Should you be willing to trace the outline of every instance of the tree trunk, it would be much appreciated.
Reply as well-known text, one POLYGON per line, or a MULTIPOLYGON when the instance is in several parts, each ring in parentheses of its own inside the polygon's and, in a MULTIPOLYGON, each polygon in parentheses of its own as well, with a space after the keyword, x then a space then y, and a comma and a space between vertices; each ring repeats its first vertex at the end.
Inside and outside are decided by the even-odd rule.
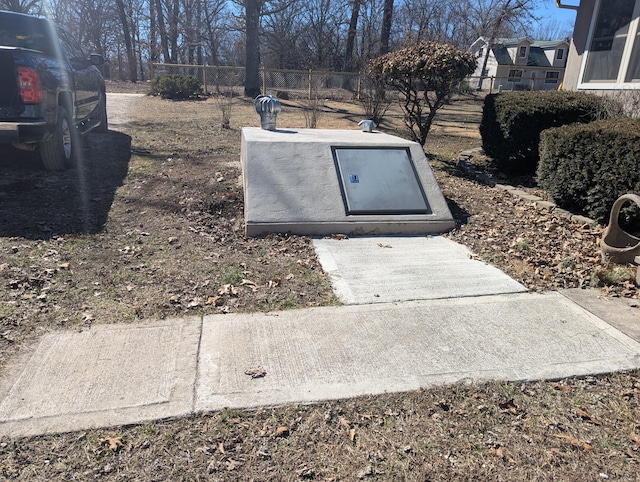
POLYGON ((260 61, 259 42, 259 22, 261 6, 261 0, 245 0, 246 15, 245 50, 245 83, 244 94, 249 97, 254 98, 261 94, 259 74, 260 61))
POLYGON ((171 60, 169 52, 168 39, 166 28, 164 20, 164 15, 161 0, 155 0, 159 33, 161 42, 164 61, 165 63, 169 63, 171 60))
POLYGON ((170 61, 173 63, 178 63, 178 36, 179 38, 178 25, 179 11, 180 5, 179 0, 173 0, 173 4, 172 13, 170 21, 170 30, 171 34, 170 36, 171 56, 170 61))
POLYGON ((352 62, 356 36, 357 32, 357 24, 360 10, 361 0, 353 0, 350 20, 345 49, 345 54, 344 71, 350 71, 353 67, 352 62))
POLYGON ((137 82, 137 63, 132 43, 128 19, 127 17, 123 0, 116 0, 117 7, 122 25, 128 62, 129 72, 129 80, 133 82, 137 82))
POLYGON ((384 0, 384 4, 382 25, 380 41, 380 55, 383 55, 389 52, 389 43, 392 24, 393 6, 395 0, 384 0))

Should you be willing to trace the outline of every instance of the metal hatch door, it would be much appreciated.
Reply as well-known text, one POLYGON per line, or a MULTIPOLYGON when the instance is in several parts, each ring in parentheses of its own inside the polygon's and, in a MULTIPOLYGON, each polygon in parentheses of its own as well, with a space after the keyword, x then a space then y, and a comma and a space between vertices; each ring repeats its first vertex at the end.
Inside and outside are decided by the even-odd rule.
POLYGON ((332 147, 332 151, 347 215, 380 214, 431 214, 426 197, 416 171, 408 148, 332 147))

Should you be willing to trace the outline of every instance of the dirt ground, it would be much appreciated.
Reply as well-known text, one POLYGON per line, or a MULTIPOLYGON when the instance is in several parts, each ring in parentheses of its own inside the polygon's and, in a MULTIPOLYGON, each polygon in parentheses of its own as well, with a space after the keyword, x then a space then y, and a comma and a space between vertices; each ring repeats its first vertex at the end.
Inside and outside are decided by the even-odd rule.
MULTIPOLYGON (((83 167, 59 173, 41 171, 34 155, 9 149, 0 150, 0 367, 47 331, 85 329, 96 323, 131 323, 138 320, 241 311, 266 311, 338 303, 306 237, 281 235, 247 239, 243 235, 242 187, 239 160, 240 127, 260 124, 251 101, 240 97, 183 102, 128 96, 111 112, 111 132, 90 135, 83 150, 83 167), (230 128, 221 127, 227 112, 230 128)), ((27 480, 411 480, 639 480, 640 442, 640 375, 634 372, 555 382, 464 384, 409 393, 253 411, 226 411, 185 419, 17 440, 0 439, 0 478, 27 480)), ((602 264, 596 242, 603 228, 575 224, 496 189, 469 179, 457 168, 457 153, 478 146, 481 99, 469 96, 455 101, 439 114, 425 149, 459 226, 446 236, 469 247, 477 257, 497 266, 533 290, 597 286, 603 295, 637 297, 633 267, 602 264)), ((353 128, 364 112, 357 103, 324 101, 316 107, 318 128, 353 128)), ((279 125, 304 128, 309 119, 309 103, 284 100, 279 125)), ((401 133, 401 114, 393 107, 380 128, 390 133, 401 133)), ((111 91, 140 92, 140 86, 109 85, 111 91)), ((472 160, 488 170, 486 158, 472 160)))

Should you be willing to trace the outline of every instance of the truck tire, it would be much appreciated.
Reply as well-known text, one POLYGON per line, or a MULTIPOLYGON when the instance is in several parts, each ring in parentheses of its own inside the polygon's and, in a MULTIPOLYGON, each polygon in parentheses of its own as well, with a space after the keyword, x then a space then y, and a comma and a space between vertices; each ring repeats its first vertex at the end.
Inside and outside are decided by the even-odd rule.
POLYGON ((100 103, 97 108, 97 112, 100 123, 99 127, 96 128, 96 132, 103 133, 108 133, 108 123, 106 103, 106 98, 104 94, 101 97, 100 103))
POLYGON ((76 137, 71 119, 66 109, 62 106, 58 106, 56 127, 51 138, 40 143, 39 150, 41 161, 45 169, 56 171, 63 170, 73 166, 76 148, 76 137))

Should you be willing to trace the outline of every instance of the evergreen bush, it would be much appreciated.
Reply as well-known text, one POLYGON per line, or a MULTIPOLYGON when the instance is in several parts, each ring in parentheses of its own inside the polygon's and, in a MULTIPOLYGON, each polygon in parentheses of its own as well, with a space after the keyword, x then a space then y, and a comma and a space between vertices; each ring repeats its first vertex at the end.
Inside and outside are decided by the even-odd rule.
POLYGON ((602 118, 608 117, 617 110, 612 108, 612 100, 592 94, 558 91, 515 91, 488 95, 485 99, 480 129, 484 152, 493 158, 498 168, 510 174, 531 174, 535 173, 539 158, 538 146, 540 141, 540 134, 543 130, 572 123, 587 123, 602 118))
POLYGON ((181 100, 195 98, 201 96, 203 92, 201 83, 198 79, 191 75, 171 74, 166 74, 152 81, 152 95, 159 95, 165 99, 181 100))
MULTIPOLYGON (((640 193, 640 119, 619 118, 599 121, 588 124, 575 124, 547 130, 542 133, 540 145, 540 163, 537 171, 538 185, 546 190, 560 207, 576 212, 581 212, 603 224, 607 223, 612 205, 619 196, 626 193, 640 193)), ((631 210, 624 213, 623 224, 633 222, 631 210)))

